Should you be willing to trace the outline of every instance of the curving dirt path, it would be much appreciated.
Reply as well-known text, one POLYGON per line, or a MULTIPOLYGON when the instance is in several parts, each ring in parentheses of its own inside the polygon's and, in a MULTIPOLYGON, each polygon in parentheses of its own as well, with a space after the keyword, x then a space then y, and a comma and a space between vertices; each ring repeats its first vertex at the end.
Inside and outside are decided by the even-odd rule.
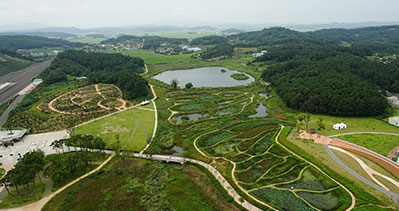
POLYGON ((95 169, 76 179, 64 186, 56 191, 36 202, 20 207, 8 209, 6 209, 4 210, 11 211, 28 211, 41 210, 47 202, 51 200, 53 197, 67 188, 78 182, 88 176, 94 173, 99 170, 111 160, 114 156, 113 154, 99 166, 95 169))

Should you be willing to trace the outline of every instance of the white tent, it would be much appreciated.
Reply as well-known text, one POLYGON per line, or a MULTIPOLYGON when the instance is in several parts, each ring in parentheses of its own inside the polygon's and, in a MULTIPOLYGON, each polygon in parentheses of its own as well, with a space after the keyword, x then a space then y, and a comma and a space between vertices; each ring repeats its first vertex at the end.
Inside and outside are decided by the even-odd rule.
POLYGON ((347 128, 347 125, 342 122, 340 123, 334 124, 333 127, 334 129, 339 130, 347 128))

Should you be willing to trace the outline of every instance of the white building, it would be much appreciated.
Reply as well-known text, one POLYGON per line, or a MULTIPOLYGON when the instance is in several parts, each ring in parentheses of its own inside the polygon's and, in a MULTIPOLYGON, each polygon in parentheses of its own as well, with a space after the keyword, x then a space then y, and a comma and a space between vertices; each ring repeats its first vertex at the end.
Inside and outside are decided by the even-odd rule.
POLYGON ((147 105, 151 102, 149 101, 145 100, 147 101, 143 101, 139 104, 143 106, 146 105, 147 105))
POLYGON ((264 50, 259 53, 255 53, 251 54, 254 56, 252 57, 256 57, 254 58, 262 56, 267 53, 267 50, 264 50))
POLYGON ((339 130, 347 128, 347 125, 342 122, 340 123, 334 124, 333 127, 334 129, 339 130))
POLYGON ((183 48, 182 49, 184 50, 196 52, 194 51, 199 51, 202 49, 198 47, 190 47, 186 45, 181 47, 183 48))
POLYGON ((399 116, 395 116, 397 117, 390 117, 389 120, 389 124, 396 126, 399 126, 399 116))
POLYGON ((387 98, 389 102, 390 103, 391 103, 393 107, 399 108, 399 98, 396 96, 391 96, 387 98))

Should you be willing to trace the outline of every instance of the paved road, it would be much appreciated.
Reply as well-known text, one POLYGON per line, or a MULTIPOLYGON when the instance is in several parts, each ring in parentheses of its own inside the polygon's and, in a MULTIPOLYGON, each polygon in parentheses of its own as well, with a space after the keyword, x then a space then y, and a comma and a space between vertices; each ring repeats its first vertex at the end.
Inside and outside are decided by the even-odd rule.
POLYGON ((29 135, 24 136, 22 140, 18 142, 14 143, 14 146, 4 147, 6 146, 0 146, 0 163, 5 166, 14 164, 17 162, 18 154, 21 154, 21 156, 30 151, 39 149, 43 150, 46 155, 56 153, 56 151, 49 145, 55 140, 66 138, 70 135, 65 131, 61 131, 45 133, 29 135))
POLYGON ((391 192, 379 186, 374 183, 363 177, 359 174, 353 170, 341 161, 331 150, 328 146, 329 145, 323 145, 323 146, 329 155, 343 168, 357 178, 370 186, 382 192, 392 199, 396 204, 399 202, 399 195, 391 192))
POLYGON ((0 77, 0 83, 10 82, 14 82, 17 83, 0 94, 0 104, 4 103, 13 98, 19 92, 29 85, 32 81, 32 79, 38 76, 43 70, 47 68, 52 61, 54 59, 52 59, 39 63, 38 63, 24 69, 14 72, 12 72, 4 76, 0 77))
POLYGON ((19 95, 7 108, 0 117, 0 126, 2 126, 5 122, 7 119, 10 112, 22 101, 25 96, 26 95, 19 95))

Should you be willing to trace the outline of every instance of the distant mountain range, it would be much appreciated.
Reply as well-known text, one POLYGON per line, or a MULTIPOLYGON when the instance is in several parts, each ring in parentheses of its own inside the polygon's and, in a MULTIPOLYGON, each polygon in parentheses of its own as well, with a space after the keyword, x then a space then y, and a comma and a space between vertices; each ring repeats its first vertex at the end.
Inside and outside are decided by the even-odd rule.
POLYGON ((224 24, 216 24, 213 26, 196 26, 192 27, 168 25, 150 25, 134 26, 112 27, 107 27, 89 28, 85 29, 74 27, 54 27, 41 24, 31 24, 29 28, 29 24, 9 25, 0 26, 0 35, 27 35, 34 36, 51 37, 63 39, 72 39, 78 36, 85 36, 91 34, 102 34, 114 36, 118 34, 141 33, 161 32, 180 31, 189 31, 193 32, 208 31, 215 31, 222 32, 225 34, 259 30, 272 27, 285 27, 293 30, 302 31, 311 31, 323 29, 338 28, 350 29, 374 26, 395 25, 399 24, 399 22, 359 22, 357 23, 338 23, 316 24, 236 24, 232 23, 224 24))

